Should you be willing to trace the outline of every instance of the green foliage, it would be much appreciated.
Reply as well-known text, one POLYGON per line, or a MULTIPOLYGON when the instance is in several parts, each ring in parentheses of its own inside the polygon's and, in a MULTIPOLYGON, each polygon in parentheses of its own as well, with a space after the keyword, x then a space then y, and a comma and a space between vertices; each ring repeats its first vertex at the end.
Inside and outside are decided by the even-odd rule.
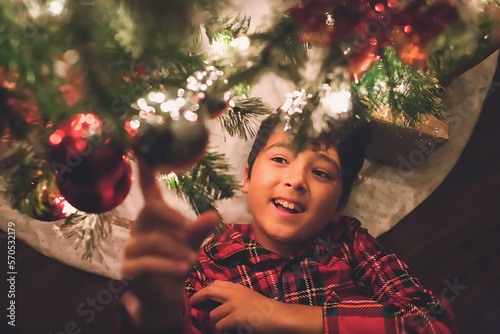
POLYGON ((240 187, 234 175, 230 174, 230 167, 224 160, 224 155, 215 153, 209 152, 194 168, 181 175, 168 175, 164 178, 167 186, 188 201, 188 202, 196 213, 200 214, 206 211, 211 210, 217 211, 215 205, 216 201, 233 197, 236 190, 240 187))
MULTIPOLYGON (((313 129, 323 115, 315 112, 320 102, 318 86, 328 81, 332 70, 338 67, 347 68, 351 61, 348 50, 355 43, 342 36, 321 48, 324 53, 317 78, 306 81, 302 72, 307 64, 310 45, 299 41, 304 27, 287 14, 277 13, 267 30, 249 33, 250 16, 220 17, 219 12, 229 6, 229 1, 199 0, 101 0, 95 1, 67 0, 63 11, 58 15, 49 13, 46 0, 5 0, 0 5, 0 66, 6 75, 17 76, 15 89, 2 87, 4 78, 0 78, 0 134, 4 134, 8 124, 11 136, 17 140, 0 158, 0 174, 15 207, 33 192, 32 181, 53 176, 46 159, 43 144, 52 128, 45 125, 81 112, 93 112, 113 125, 119 138, 127 145, 127 135, 123 124, 138 112, 130 106, 150 91, 176 91, 185 87, 187 78, 213 64, 225 73, 216 86, 216 94, 230 90, 236 93, 228 109, 218 120, 227 135, 247 140, 255 136, 254 119, 272 112, 260 99, 248 96, 246 88, 254 84, 265 72, 272 72, 308 90, 312 97, 304 110, 291 121, 295 133, 294 144, 298 150, 305 148, 319 132, 313 129), (210 42, 222 37, 226 42, 245 34, 250 40, 250 49, 240 52, 234 49, 219 59, 204 47, 203 31, 210 42), (36 105, 40 111, 42 122, 30 125, 17 110, 10 110, 7 101, 13 97, 36 105), (70 105, 61 88, 80 78, 83 84, 75 88, 82 97, 70 105), (68 50, 78 56, 71 61, 65 60, 68 50)), ((439 96, 441 88, 438 80, 446 81, 459 68, 479 59, 492 48, 490 34, 496 23, 485 16, 475 20, 477 26, 472 28, 462 20, 455 22, 427 44, 429 68, 425 71, 403 64, 393 46, 382 50, 381 58, 362 75, 359 82, 350 82, 354 116, 368 119, 373 112, 386 109, 395 116, 401 115, 410 127, 416 125, 423 115, 432 115, 444 120, 445 114, 439 96)), ((232 197, 239 186, 221 154, 209 153, 197 166, 182 175, 166 178, 167 185, 187 200, 197 213, 216 209, 216 201, 232 197)), ((85 249, 87 259, 99 240, 107 236, 110 229, 105 220, 115 219, 111 216, 79 215, 70 216, 61 229, 67 235, 77 235, 85 249)), ((498 0, 483 2, 491 6, 498 5, 498 0)), ((330 119, 329 128, 337 128, 330 119)))
POLYGON ((76 237, 74 242, 75 250, 79 249, 83 249, 82 255, 82 259, 89 261, 91 260, 95 250, 101 241, 106 239, 111 234, 112 230, 111 225, 115 219, 124 219, 118 217, 114 211, 101 214, 87 214, 78 212, 71 215, 66 219, 64 223, 57 227, 61 234, 67 238, 76 237))
POLYGON ((367 108, 369 114, 387 108, 394 117, 401 115, 406 123, 410 126, 412 126, 421 121, 421 116, 430 114, 440 119, 445 119, 445 113, 438 94, 440 90, 438 80, 433 76, 412 66, 402 63, 398 58, 395 50, 391 48, 387 48, 383 56, 362 76, 359 86, 355 87, 361 103, 367 108))
POLYGON ((231 136, 236 136, 242 139, 247 140, 255 136, 254 124, 253 120, 256 116, 269 114, 271 111, 269 107, 263 103, 260 98, 247 98, 245 99, 236 99, 234 107, 229 108, 227 112, 220 117, 219 120, 224 130, 231 136))
MULTIPOLYGON (((176 194, 186 200, 198 215, 206 211, 213 211, 218 212, 216 206, 216 201, 232 198, 240 186, 234 175, 230 174, 230 167, 224 160, 224 154, 209 152, 194 168, 181 175, 167 175, 163 177, 168 188, 172 189, 176 194)), ((216 229, 215 234, 220 233, 226 228, 221 216, 221 223, 216 229)))

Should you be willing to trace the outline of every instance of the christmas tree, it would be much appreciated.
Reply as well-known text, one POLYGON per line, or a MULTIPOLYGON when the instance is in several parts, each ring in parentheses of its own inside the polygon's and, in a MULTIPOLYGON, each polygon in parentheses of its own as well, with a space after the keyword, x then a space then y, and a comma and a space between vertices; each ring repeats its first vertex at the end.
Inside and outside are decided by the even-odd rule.
POLYGON ((294 83, 296 89, 283 98, 283 103, 278 110, 297 150, 303 149, 318 137, 335 139, 359 121, 371 121, 375 113, 385 111, 392 121, 401 120, 406 127, 416 127, 430 116, 443 121, 446 117, 439 95, 450 79, 483 59, 499 47, 495 33, 500 2, 492 0, 463 1, 441 0, 357 0, 353 1, 317 0, 283 3, 276 0, 274 14, 266 27, 250 30, 251 17, 233 14, 230 2, 203 0, 166 1, 104 0, 95 2, 80 0, 9 0, 0 4, 0 132, 2 136, 0 162, 1 182, 12 207, 35 219, 50 221, 66 219, 60 228, 68 237, 76 233, 89 259, 99 240, 108 236, 110 222, 118 219, 112 210, 126 198, 132 184, 130 161, 138 158, 162 173, 167 186, 186 199, 197 213, 216 209, 218 200, 232 197, 239 187, 223 155, 208 149, 209 135, 205 123, 216 118, 227 135, 247 140, 254 136, 254 118, 274 112, 258 97, 252 96, 251 90, 263 74, 271 72, 294 83))

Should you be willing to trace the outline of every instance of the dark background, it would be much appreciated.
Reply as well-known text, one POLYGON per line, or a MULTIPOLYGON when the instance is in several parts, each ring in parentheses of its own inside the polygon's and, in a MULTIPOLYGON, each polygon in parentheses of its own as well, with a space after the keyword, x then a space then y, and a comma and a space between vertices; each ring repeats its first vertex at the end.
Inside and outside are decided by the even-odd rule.
MULTIPOLYGON (((425 286, 448 299, 456 315, 460 333, 500 333, 500 109, 500 89, 495 89, 485 102, 475 129, 458 162, 436 191, 391 230, 378 238, 388 251, 396 253, 410 268, 413 275, 419 278, 425 286)), ((108 289, 109 279, 79 270, 43 256, 18 240, 16 250, 17 277, 16 282, 16 332, 6 325, 7 294, 6 267, 7 244, 4 232, 0 232, 0 292, 0 333, 48 333, 116 333, 117 299, 107 301, 108 305, 97 305, 94 319, 87 324, 92 312, 91 301, 87 298, 109 297, 101 292, 108 289), (76 313, 79 306, 85 311, 85 316, 76 313)), ((500 72, 497 68, 493 81, 500 84, 500 72)))

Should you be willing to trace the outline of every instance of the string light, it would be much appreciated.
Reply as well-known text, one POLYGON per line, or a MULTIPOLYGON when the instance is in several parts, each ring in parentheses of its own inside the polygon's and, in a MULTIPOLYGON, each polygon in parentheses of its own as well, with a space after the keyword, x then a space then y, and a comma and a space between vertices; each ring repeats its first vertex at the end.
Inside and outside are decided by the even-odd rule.
POLYGON ((230 42, 229 43, 230 46, 239 51, 243 51, 247 50, 250 46, 250 39, 246 36, 242 36, 235 39, 230 42))
POLYGON ((176 173, 172 172, 168 173, 170 174, 159 174, 161 175, 157 178, 161 181, 167 180, 171 181, 178 182, 178 177, 176 173))
POLYGON ((303 113, 303 106, 307 105, 308 99, 312 97, 312 95, 306 93, 305 89, 299 90, 301 91, 295 90, 294 92, 286 94, 286 99, 284 103, 280 108, 283 112, 284 111, 290 115, 297 113, 303 113))
POLYGON ((138 130, 140 126, 140 120, 136 119, 134 119, 130 121, 130 127, 134 130, 138 130))
POLYGON ((331 92, 321 100, 321 105, 325 110, 327 115, 331 117, 336 119, 341 118, 349 112, 351 108, 351 93, 346 90, 342 90, 338 92, 331 92))
POLYGON ((213 40, 211 44, 211 48, 214 54, 217 58, 225 56, 229 52, 233 51, 242 52, 248 50, 251 44, 250 40, 247 36, 243 35, 236 38, 232 39, 232 37, 224 34, 218 34, 213 40))
POLYGON ((160 109, 164 112, 171 112, 175 110, 179 111, 180 106, 178 106, 174 100, 169 100, 165 102, 164 102, 160 105, 160 109))
POLYGON ((331 13, 330 12, 326 12, 325 15, 326 15, 326 19, 325 24, 329 26, 333 26, 335 22, 335 21, 331 13))
POLYGON ((60 15, 64 10, 65 5, 65 1, 63 0, 54 0, 49 3, 48 8, 49 12, 53 15, 60 15))
POLYGON ((197 121, 198 117, 198 115, 194 112, 190 110, 188 110, 184 112, 183 115, 185 119, 193 122, 197 121))

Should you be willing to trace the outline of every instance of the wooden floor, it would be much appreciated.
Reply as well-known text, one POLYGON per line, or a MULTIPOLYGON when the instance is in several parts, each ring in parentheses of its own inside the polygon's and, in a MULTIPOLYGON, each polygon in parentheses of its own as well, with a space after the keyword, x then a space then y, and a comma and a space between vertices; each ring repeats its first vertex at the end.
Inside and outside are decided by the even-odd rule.
MULTIPOLYGON (((425 201, 391 230, 379 238, 380 242, 408 264, 414 276, 419 277, 428 288, 443 295, 449 301, 457 317, 460 333, 500 333, 500 88, 496 87, 486 102, 474 132, 459 161, 438 189, 425 201)), ((6 325, 7 289, 5 273, 6 253, 6 241, 3 232, 0 236, 0 292, 0 333, 50 333, 54 334, 67 333, 111 334, 116 332, 116 300, 109 300, 109 280, 65 265, 41 255, 18 240, 17 247, 16 316, 16 331, 6 325)), ((500 83, 500 71, 496 71, 494 82, 500 83)))

